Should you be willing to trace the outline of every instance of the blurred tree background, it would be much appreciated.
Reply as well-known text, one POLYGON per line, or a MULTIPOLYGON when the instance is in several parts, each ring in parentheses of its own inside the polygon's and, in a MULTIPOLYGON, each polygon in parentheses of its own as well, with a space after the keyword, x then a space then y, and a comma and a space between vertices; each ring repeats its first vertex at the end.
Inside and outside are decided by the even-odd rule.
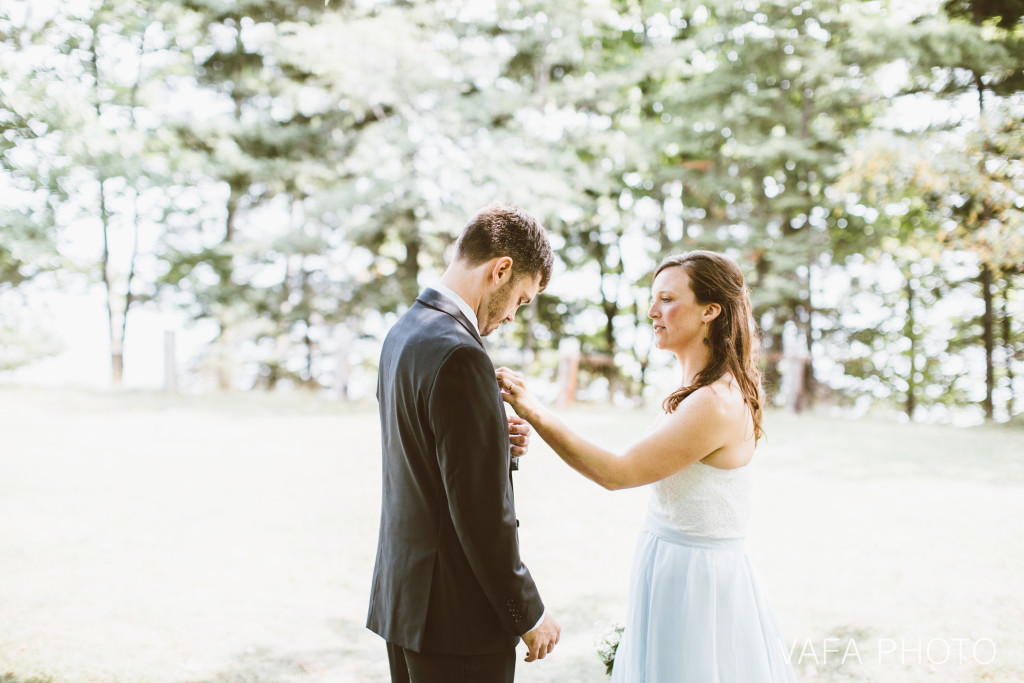
POLYGON ((351 365, 372 371, 375 343, 421 289, 442 271, 447 248, 470 212, 498 197, 515 201, 537 215, 551 232, 559 263, 553 285, 495 343, 496 358, 513 353, 534 373, 555 377, 558 348, 577 339, 592 396, 629 403, 642 398, 652 364, 646 314, 651 271, 663 255, 699 248, 728 252, 746 271, 763 336, 767 385, 774 402, 797 412, 815 404, 900 411, 910 418, 1012 420, 1024 403, 1024 5, 1020 2, 858 2, 839 0, 391 0, 85 0, 75 3, 4 0, 0 19, 0 372, 58 352, 32 314, 32 296, 88 278, 103 295, 111 378, 118 385, 132 355, 123 353, 139 310, 177 311, 210 332, 196 365, 186 371, 220 388, 301 386, 347 394, 351 365))

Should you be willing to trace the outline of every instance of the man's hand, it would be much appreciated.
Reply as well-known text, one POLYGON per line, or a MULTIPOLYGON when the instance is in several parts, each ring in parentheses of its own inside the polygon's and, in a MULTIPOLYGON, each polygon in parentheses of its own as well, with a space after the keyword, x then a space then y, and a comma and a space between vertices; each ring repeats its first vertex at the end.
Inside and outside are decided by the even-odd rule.
POLYGON ((522 635, 522 639, 528 647, 528 651, 525 661, 530 662, 543 658, 553 650, 554 646, 558 643, 560 635, 560 625, 547 613, 541 623, 533 630, 522 635))
POLYGON ((523 419, 515 415, 507 415, 509 439, 511 446, 511 457, 520 457, 526 454, 528 450, 531 431, 530 425, 523 419))

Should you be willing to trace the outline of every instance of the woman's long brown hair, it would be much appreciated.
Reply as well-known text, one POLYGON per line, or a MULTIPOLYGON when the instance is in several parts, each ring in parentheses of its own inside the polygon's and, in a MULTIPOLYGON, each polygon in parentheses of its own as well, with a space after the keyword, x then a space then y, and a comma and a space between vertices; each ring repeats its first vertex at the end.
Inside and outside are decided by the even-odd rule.
POLYGON ((721 313, 707 325, 707 340, 711 353, 711 358, 705 367, 698 372, 691 384, 676 390, 664 400, 663 407, 666 412, 673 412, 683 400, 699 388, 710 385, 728 372, 735 379, 751 412, 756 440, 763 436, 761 374, 758 368, 760 345, 749 297, 742 272, 736 263, 724 255, 709 251, 693 251, 665 258, 655 271, 654 277, 670 267, 681 267, 685 269, 698 304, 718 303, 721 307, 721 313))

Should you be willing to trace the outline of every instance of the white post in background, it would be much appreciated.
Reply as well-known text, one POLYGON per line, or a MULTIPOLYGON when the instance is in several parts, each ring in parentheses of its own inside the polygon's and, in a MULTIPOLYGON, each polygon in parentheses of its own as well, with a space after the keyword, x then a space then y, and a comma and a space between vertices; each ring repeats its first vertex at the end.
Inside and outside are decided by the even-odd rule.
POLYGON ((175 331, 171 330, 165 330, 164 339, 164 361, 165 383, 165 391, 169 393, 177 393, 176 345, 175 331))
POLYGON ((336 352, 335 384, 338 399, 344 401, 349 399, 349 385, 351 377, 351 365, 349 358, 353 341, 353 334, 346 326, 342 325, 337 327, 335 332, 336 352))
POLYGON ((559 359, 557 383, 559 388, 558 406, 563 407, 574 405, 576 396, 580 358, 580 344, 577 338, 564 338, 560 341, 558 351, 559 359))
POLYGON ((781 390, 787 411, 793 413, 799 412, 803 408, 804 398, 804 382, 808 355, 806 347, 802 342, 796 324, 791 321, 786 321, 783 331, 783 362, 781 384, 781 390))

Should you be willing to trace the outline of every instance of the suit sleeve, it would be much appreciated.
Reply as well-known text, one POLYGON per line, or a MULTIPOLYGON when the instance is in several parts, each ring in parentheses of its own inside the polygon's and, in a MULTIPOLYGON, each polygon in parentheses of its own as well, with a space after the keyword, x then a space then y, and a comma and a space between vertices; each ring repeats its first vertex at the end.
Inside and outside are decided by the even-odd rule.
POLYGON ((490 359, 481 348, 464 346, 456 349, 442 362, 430 393, 429 418, 436 440, 438 461, 451 515, 458 537, 471 568, 496 612, 502 617, 511 632, 521 635, 532 629, 544 612, 544 607, 530 573, 520 559, 515 517, 509 481, 507 424, 490 359))

